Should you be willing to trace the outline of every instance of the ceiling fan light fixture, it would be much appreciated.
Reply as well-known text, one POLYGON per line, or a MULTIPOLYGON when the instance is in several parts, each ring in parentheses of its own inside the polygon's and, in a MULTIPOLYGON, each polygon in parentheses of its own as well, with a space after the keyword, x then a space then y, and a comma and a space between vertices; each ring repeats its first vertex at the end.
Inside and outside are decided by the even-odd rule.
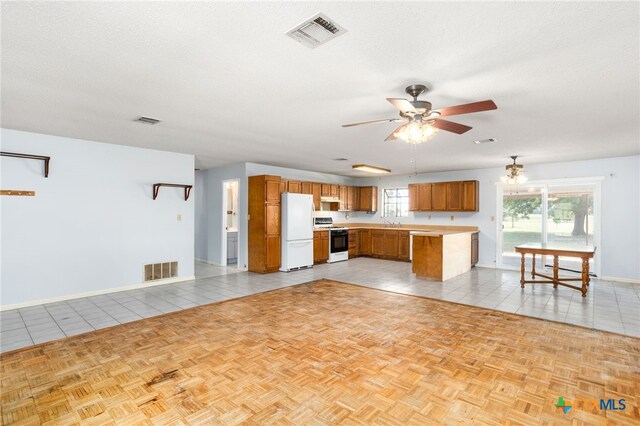
POLYGON ((387 174, 391 172, 391 170, 379 167, 372 166, 364 164, 357 164, 359 165, 354 165, 351 167, 355 170, 378 174, 387 174))
POLYGON ((430 124, 419 121, 413 121, 402 127, 398 132, 394 133, 394 137, 401 139, 410 144, 419 144, 430 140, 438 134, 439 129, 430 124))
POLYGON ((506 166, 505 168, 507 171, 506 175, 501 176, 501 181, 506 184, 523 184, 527 182, 528 178, 524 170, 524 165, 516 163, 517 156, 511 156, 513 163, 506 166))

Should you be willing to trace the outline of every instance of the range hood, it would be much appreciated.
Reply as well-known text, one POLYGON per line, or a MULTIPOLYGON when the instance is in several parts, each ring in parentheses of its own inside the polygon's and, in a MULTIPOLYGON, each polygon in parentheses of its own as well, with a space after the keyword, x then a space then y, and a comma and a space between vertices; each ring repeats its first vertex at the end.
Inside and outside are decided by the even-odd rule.
POLYGON ((333 196, 322 196, 320 199, 321 202, 326 203, 339 203, 340 201, 339 197, 333 196))

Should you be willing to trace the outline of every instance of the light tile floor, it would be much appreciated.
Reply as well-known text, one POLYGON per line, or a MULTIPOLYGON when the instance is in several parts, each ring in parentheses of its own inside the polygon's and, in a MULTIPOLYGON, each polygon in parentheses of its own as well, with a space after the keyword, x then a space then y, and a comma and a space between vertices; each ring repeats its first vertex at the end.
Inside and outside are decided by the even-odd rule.
POLYGON ((324 278, 347 282, 385 290, 472 305, 640 337, 640 285, 597 280, 593 280, 587 298, 582 298, 580 292, 566 288, 553 289, 551 285, 528 285, 522 290, 519 284, 519 272, 503 270, 476 268, 467 273, 443 283, 416 278, 411 272, 411 265, 407 263, 364 258, 358 258, 343 262, 316 266, 310 269, 288 273, 258 274, 239 272, 234 268, 219 268, 208 265, 201 265, 199 277, 208 275, 193 281, 170 284, 0 312, 0 351, 4 352, 40 343, 196 306, 253 294, 324 278))

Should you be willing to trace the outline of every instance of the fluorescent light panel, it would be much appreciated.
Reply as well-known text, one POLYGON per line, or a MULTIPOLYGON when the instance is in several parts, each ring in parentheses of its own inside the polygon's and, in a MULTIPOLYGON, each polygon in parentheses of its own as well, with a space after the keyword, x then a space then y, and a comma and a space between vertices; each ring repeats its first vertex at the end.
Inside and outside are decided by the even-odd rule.
POLYGON ((364 164, 360 164, 356 165, 351 166, 353 169, 371 173, 382 174, 387 174, 391 172, 391 170, 383 168, 368 165, 364 164))

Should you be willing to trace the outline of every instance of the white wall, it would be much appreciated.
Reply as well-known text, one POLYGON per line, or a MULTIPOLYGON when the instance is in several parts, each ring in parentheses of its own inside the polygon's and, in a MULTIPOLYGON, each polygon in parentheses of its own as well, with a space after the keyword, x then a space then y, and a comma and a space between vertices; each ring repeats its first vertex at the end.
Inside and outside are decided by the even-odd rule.
MULTIPOLYGON (((597 248, 601 252, 602 276, 636 280, 640 279, 640 156, 629 156, 594 160, 545 164, 525 165, 529 179, 533 181, 538 180, 603 176, 602 187, 602 234, 601 247, 597 248)), ((490 218, 499 219, 496 209, 496 185, 501 175, 505 172, 504 168, 492 168, 411 175, 360 179, 359 185, 377 185, 380 190, 386 188, 404 187, 413 182, 432 182, 454 180, 478 180, 480 184, 480 211, 476 213, 464 213, 410 212, 407 218, 391 219, 395 222, 444 225, 469 225, 478 226, 480 230, 480 253, 479 264, 487 266, 496 264, 496 222, 490 218), (453 213, 454 221, 449 220, 453 213)), ((342 219, 341 222, 373 222, 382 223, 381 210, 374 215, 369 215, 359 212, 350 214, 349 220, 342 219)))
POLYGON ((43 161, 0 157, 2 189, 35 190, 36 197, 0 196, 1 228, 1 304, 4 309, 9 305, 103 291, 143 283, 143 264, 169 261, 179 261, 179 277, 188 278, 194 276, 194 196, 185 202, 182 188, 160 188, 158 199, 152 200, 152 184, 160 182, 192 184, 194 179, 194 156, 2 129, 0 134, 2 151, 16 152, 51 156, 50 178, 43 178, 43 161))

